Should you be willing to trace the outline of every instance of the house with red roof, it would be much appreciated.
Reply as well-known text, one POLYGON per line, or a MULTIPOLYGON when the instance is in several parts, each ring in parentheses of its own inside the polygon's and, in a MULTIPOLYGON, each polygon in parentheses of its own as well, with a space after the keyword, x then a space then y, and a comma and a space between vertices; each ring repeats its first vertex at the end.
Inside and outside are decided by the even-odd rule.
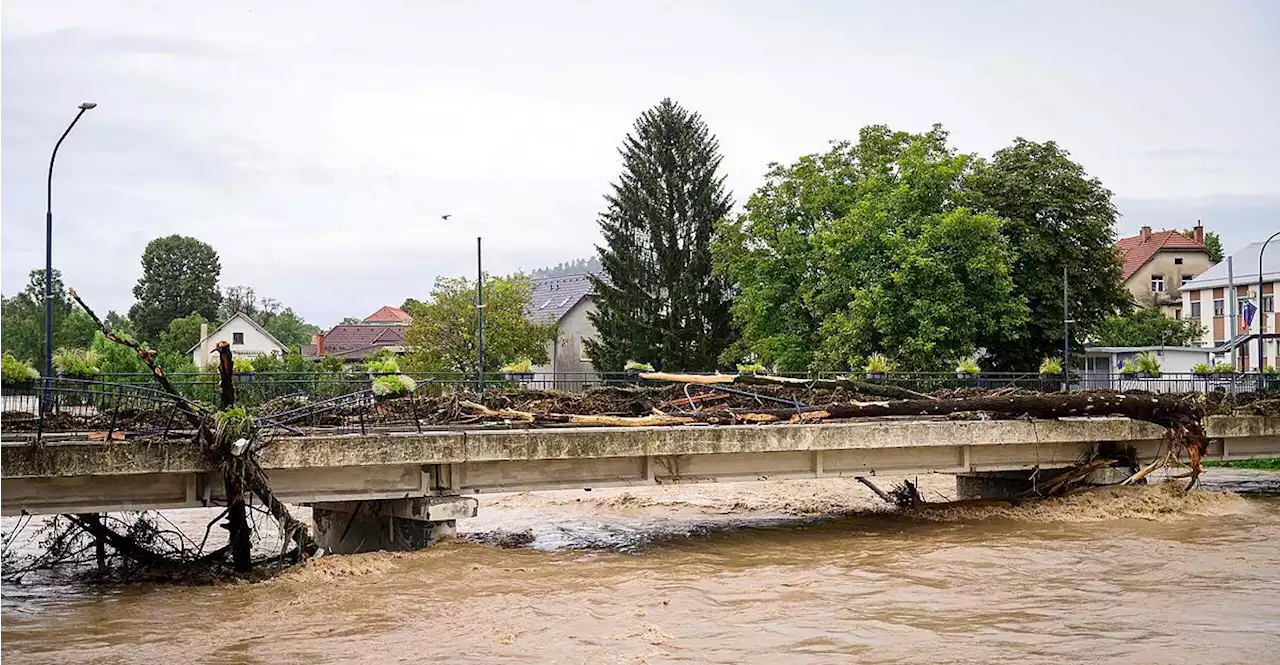
POLYGON ((1177 231, 1154 232, 1150 226, 1143 226, 1138 235, 1120 239, 1115 245, 1121 255, 1123 283, 1139 306, 1158 308, 1167 316, 1181 319, 1182 301, 1180 290, 1183 285, 1214 265, 1204 244, 1204 230, 1202 225, 1197 224, 1190 239, 1177 231))
POLYGON ((325 333, 313 336, 312 344, 301 347, 302 355, 308 359, 317 360, 325 356, 334 356, 349 362, 359 362, 386 348, 402 354, 405 335, 413 317, 400 308, 384 306, 358 323, 350 324, 340 324, 325 333))

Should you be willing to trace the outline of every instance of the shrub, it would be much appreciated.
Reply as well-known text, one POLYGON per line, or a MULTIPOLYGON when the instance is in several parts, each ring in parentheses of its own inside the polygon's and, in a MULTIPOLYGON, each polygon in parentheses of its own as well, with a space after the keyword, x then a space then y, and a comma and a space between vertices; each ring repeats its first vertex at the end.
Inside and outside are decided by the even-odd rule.
POLYGON ((380 397, 388 397, 402 395, 415 390, 416 386, 416 382, 411 378, 402 374, 376 376, 372 382, 372 390, 375 396, 380 397))
POLYGON ((1135 375, 1142 371, 1139 366, 1138 363, 1133 360, 1125 360, 1119 373, 1123 375, 1135 375))
POLYGON ((80 348, 72 349, 60 348, 54 355, 52 360, 55 367, 65 375, 74 378, 90 378, 97 375, 101 372, 101 355, 92 349, 80 348))
POLYGON ((377 375, 388 374, 397 374, 400 370, 398 363, 394 358, 379 359, 374 358, 364 362, 365 371, 371 374, 377 375))
POLYGON ((4 353, 0 358, 0 382, 6 385, 20 384, 40 378, 39 372, 29 364, 20 360, 8 353, 4 353))
POLYGON ((254 370, 254 366, 253 361, 247 358, 233 358, 233 372, 239 374, 252 373, 254 370))
POLYGON ((633 360, 628 360, 624 367, 624 371, 632 371, 651 372, 655 371, 654 366, 649 363, 644 363, 633 360))
POLYGON ((254 421, 243 406, 236 406, 214 414, 215 430, 218 441, 223 444, 228 444, 242 438, 249 438, 254 424, 254 421))
POLYGON ((1216 374, 1231 374, 1235 372, 1236 368, 1232 363, 1226 362, 1219 362, 1213 368, 1213 372, 1216 374))
POLYGON ((1043 359, 1039 367, 1039 373, 1047 375, 1057 375, 1061 374, 1063 369, 1061 363, 1057 358, 1048 357, 1043 359))
POLYGON ((1273 365, 1265 365, 1260 369, 1261 373, 1269 375, 1280 375, 1280 368, 1273 365))
POLYGON ((506 365, 501 368, 501 372, 516 374, 530 373, 532 370, 532 365, 531 360, 526 358, 506 365))
POLYGON ((868 358, 864 368, 867 373, 881 374, 890 372, 892 367, 891 363, 883 354, 877 353, 873 353, 868 358))
POLYGON ((1192 366, 1191 371, 1194 374, 1200 376, 1206 376, 1212 374, 1215 370, 1214 366, 1202 361, 1192 366))
POLYGON ((760 374, 765 372, 766 368, 760 362, 751 362, 753 363, 741 364, 737 364, 736 369, 739 374, 760 374))
POLYGON ((1160 374, 1160 363, 1156 355, 1150 352, 1146 352, 1138 355, 1136 360, 1139 371, 1155 376, 1160 374))
POLYGON ((979 375, 981 370, 978 364, 973 359, 964 359, 958 363, 955 369, 957 374, 966 374, 972 377, 979 375))
POLYGON ((280 371, 283 364, 278 356, 272 353, 265 353, 251 360, 253 371, 258 372, 271 372, 280 371))

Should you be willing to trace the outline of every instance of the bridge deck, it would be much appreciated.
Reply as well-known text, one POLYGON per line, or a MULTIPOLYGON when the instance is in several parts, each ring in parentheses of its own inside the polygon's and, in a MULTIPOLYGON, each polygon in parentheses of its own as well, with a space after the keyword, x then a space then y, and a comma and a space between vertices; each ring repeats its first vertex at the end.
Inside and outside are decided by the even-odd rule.
MULTIPOLYGON (((1141 458, 1153 458, 1160 452, 1162 428, 1121 418, 1106 419, 852 422, 803 425, 472 430, 347 436, 307 436, 274 438, 259 454, 280 499, 293 503, 417 497, 443 493, 469 493, 831 476, 871 476, 879 474, 955 473, 1068 466, 1102 442, 1135 448, 1141 458)), ((57 442, 38 449, 24 443, 0 444, 2 514, 76 512, 199 506, 220 495, 221 482, 189 442, 139 440, 119 442, 57 442)), ((1280 456, 1280 417, 1210 417, 1211 459, 1243 459, 1280 456)))

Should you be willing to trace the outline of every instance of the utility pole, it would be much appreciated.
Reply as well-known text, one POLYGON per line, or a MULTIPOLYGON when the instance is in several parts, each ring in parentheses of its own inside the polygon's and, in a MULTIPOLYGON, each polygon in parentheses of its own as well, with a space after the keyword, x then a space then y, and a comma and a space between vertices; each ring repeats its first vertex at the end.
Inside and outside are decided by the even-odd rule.
POLYGON ((477 325, 477 388, 478 394, 483 394, 484 388, 484 318, 482 254, 482 238, 477 236, 477 284, 476 291, 477 325))
POLYGON ((1069 325, 1074 322, 1069 318, 1068 285, 1068 274, 1067 265, 1063 266, 1063 314, 1064 336, 1063 359, 1063 371, 1066 382, 1070 383, 1069 354, 1070 342, 1069 325))

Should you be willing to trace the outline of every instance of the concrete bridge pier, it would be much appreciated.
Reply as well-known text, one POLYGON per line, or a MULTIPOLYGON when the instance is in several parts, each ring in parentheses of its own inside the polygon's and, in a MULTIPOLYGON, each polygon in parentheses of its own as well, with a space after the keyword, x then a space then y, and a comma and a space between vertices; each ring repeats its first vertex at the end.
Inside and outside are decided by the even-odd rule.
MULTIPOLYGON (((1066 468, 1041 469, 1033 480, 1031 471, 1000 471, 967 473, 957 474, 955 480, 957 498, 962 500, 981 499, 1013 499, 1027 492, 1034 490, 1037 482, 1042 484, 1067 470, 1067 467, 1066 468)), ((1118 466, 1098 469, 1089 474, 1082 482, 1088 485, 1112 485, 1125 481, 1134 470, 1118 466)))
POLYGON ((406 551, 424 548, 456 535, 456 520, 476 516, 479 502, 473 497, 444 496, 433 496, 416 498, 312 503, 316 542, 328 553, 344 554, 377 551, 406 551))

